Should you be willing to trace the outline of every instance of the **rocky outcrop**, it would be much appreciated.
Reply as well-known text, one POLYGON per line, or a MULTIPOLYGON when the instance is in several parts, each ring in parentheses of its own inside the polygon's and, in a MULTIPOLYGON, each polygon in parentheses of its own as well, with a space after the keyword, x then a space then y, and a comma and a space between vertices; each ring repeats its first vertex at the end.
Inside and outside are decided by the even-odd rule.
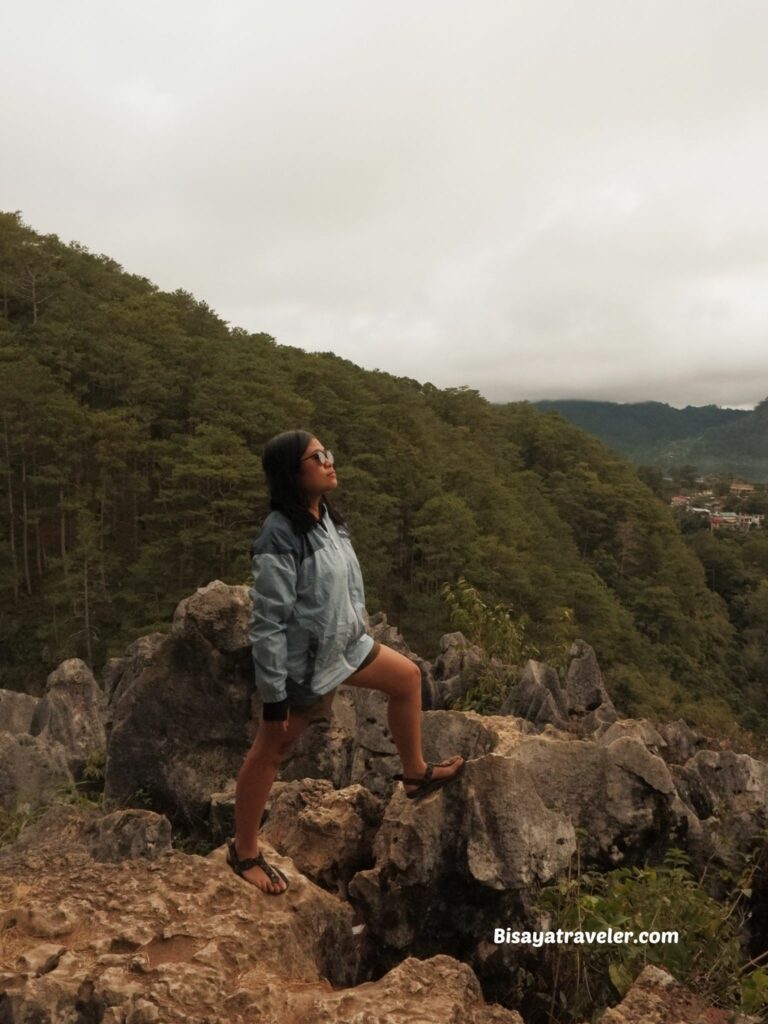
POLYGON ((112 807, 151 806, 193 830, 202 828, 208 816, 211 793, 222 788, 226 780, 236 775, 251 738, 254 694, 250 658, 247 652, 230 653, 213 648, 199 627, 200 615, 185 631, 178 625, 177 632, 152 647, 151 656, 134 659, 123 674, 110 712, 112 721, 105 768, 105 798, 112 807))
POLYGON ((359 957, 349 906, 303 877, 289 860, 266 848, 268 855, 289 876, 290 890, 279 898, 267 896, 234 875, 225 865, 222 849, 204 858, 167 850, 154 859, 141 857, 123 860, 118 866, 96 862, 78 842, 62 842, 62 836, 87 834, 86 811, 71 808, 37 824, 28 834, 24 845, 0 855, 1 938, 0 1019, 10 1022, 72 1020, 134 1024, 155 1021, 201 1024, 224 1020, 234 1024, 263 1020, 281 1024, 301 1021, 431 1021, 459 1020, 482 1024, 522 1024, 517 1013, 484 1004, 478 982, 470 968, 443 955, 426 962, 407 960, 381 980, 351 989, 359 957))
POLYGON ((103 756, 106 736, 101 714, 101 693, 88 666, 81 659, 68 659, 48 676, 45 692, 35 710, 29 729, 31 734, 61 745, 65 752, 69 770, 76 779, 82 778, 86 764, 92 756, 103 756))
POLYGON ((501 709, 501 713, 518 715, 541 727, 551 725, 561 730, 570 730, 586 736, 600 727, 616 721, 619 717, 609 695, 593 649, 581 639, 573 642, 569 653, 570 661, 563 681, 554 669, 543 663, 532 660, 528 661, 516 686, 512 688, 501 709))
POLYGON ((374 837, 382 819, 384 809, 381 801, 362 785, 353 785, 337 791, 328 780, 305 779, 299 782, 284 783, 271 802, 267 819, 261 834, 276 850, 289 855, 302 873, 327 889, 337 889, 345 895, 347 884, 356 872, 373 864, 372 848, 374 837))
POLYGON ((29 694, 6 690, 0 690, 0 732, 7 732, 15 734, 22 733, 29 733, 33 716, 40 699, 29 694))
POLYGON ((470 644, 462 633, 458 631, 443 635, 440 639, 440 652, 435 660, 432 672, 439 697, 431 707, 438 708, 449 706, 463 698, 478 680, 480 675, 487 666, 488 660, 480 647, 470 644))
POLYGON ((133 678, 137 677, 152 658, 168 637, 166 633, 155 632, 141 637, 129 646, 122 657, 109 659, 102 672, 103 704, 105 721, 108 731, 111 726, 111 709, 117 705, 124 689, 128 687, 133 678))
POLYGON ((526 919, 530 889, 565 870, 576 845, 573 827, 564 815, 548 810, 527 774, 507 759, 490 754, 468 764, 462 778, 418 803, 409 801, 401 789, 390 800, 374 844, 375 867, 357 874, 350 884, 351 898, 362 906, 370 936, 385 967, 393 964, 407 952, 421 957, 441 951, 467 958, 469 937, 491 936, 494 923, 526 919))
MULTIPOLYGON (((171 824, 220 845, 233 829, 234 781, 255 731, 260 711, 247 641, 247 589, 214 582, 179 603, 170 634, 144 636, 105 668, 103 694, 82 662, 65 662, 51 677, 43 699, 31 703, 0 694, 0 720, 13 728, 0 732, 0 807, 37 806, 80 771, 106 735, 106 809, 52 808, 0 854, 0 957, 0 1021, 94 1020, 138 1024, 143 1021, 304 1021, 417 1020, 520 1021, 512 1011, 484 1004, 479 989, 509 1004, 522 976, 536 969, 536 952, 492 941, 494 927, 540 928, 534 897, 539 887, 566 874, 578 841, 580 867, 601 870, 659 860, 671 845, 684 847, 698 868, 734 870, 768 824, 768 766, 753 758, 721 749, 680 722, 665 725, 620 718, 607 693, 593 650, 577 640, 565 672, 531 660, 510 690, 502 715, 444 710, 490 668, 511 679, 510 667, 492 663, 459 633, 445 635, 434 667, 411 652, 383 615, 369 621, 374 635, 418 664, 422 679, 424 755, 433 763, 458 752, 468 761, 463 776, 418 804, 391 777, 402 768, 389 729, 385 695, 356 687, 339 687, 330 720, 312 724, 282 767, 261 827, 265 853, 289 876, 290 890, 279 898, 263 894, 226 868, 221 847, 206 857, 188 855, 171 846, 171 824)), ((752 956, 761 954, 760 909, 765 907, 768 877, 763 865, 753 883, 752 956)))
POLYGON ((173 635, 192 640, 201 637, 214 649, 225 654, 237 654, 248 647, 248 626, 251 608, 248 587, 228 585, 216 579, 180 602, 174 613, 171 631, 173 635))
POLYGON ((708 1006, 696 995, 677 982, 669 972, 650 963, 643 970, 624 997, 620 1004, 605 1011, 598 1019, 598 1024, 757 1024, 759 1019, 708 1006))
POLYGON ((57 791, 73 785, 73 778, 67 764, 66 752, 59 743, 52 744, 45 738, 22 733, 17 735, 0 732, 0 809, 11 812, 26 805, 30 810, 49 803, 57 791))
POLYGON ((630 737, 620 737, 605 745, 578 739, 568 742, 537 736, 521 741, 509 755, 511 761, 526 769, 544 803, 566 815, 571 822, 585 831, 582 852, 585 862, 606 870, 624 863, 640 862, 647 857, 660 857, 668 846, 681 840, 673 806, 676 790, 668 768, 662 759, 650 753, 642 743, 630 737))

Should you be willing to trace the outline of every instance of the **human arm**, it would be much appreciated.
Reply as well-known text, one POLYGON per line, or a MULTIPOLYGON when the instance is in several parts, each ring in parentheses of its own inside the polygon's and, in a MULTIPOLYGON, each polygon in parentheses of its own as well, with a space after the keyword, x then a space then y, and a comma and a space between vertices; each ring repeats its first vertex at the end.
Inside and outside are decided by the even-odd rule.
POLYGON ((286 683, 286 666, 287 650, 286 629, 296 601, 297 563, 292 551, 278 548, 275 544, 256 545, 252 560, 253 584, 251 591, 252 608, 249 630, 256 685, 263 703, 263 718, 267 722, 288 723, 288 706, 286 683))

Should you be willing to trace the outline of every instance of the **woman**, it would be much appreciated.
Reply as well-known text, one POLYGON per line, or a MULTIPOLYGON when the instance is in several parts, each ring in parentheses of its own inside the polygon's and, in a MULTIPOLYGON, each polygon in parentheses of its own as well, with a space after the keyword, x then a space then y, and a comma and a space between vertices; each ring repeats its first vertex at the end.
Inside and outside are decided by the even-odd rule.
POLYGON ((311 722, 329 716, 335 691, 340 683, 380 690, 388 695, 388 725, 403 764, 403 773, 398 775, 409 798, 418 799, 458 777, 465 765, 459 754, 434 766, 424 760, 421 744, 421 677, 419 668, 405 656, 374 641, 364 630, 365 599, 360 569, 344 520, 324 496, 338 486, 332 453, 308 432, 296 430, 277 435, 266 446, 261 460, 270 492, 270 512, 252 549, 254 580, 250 632, 257 687, 263 702, 263 719, 237 779, 234 840, 228 840, 227 861, 234 871, 266 893, 280 894, 289 887, 284 874, 268 864, 258 849, 258 831, 266 801, 282 761, 311 722))

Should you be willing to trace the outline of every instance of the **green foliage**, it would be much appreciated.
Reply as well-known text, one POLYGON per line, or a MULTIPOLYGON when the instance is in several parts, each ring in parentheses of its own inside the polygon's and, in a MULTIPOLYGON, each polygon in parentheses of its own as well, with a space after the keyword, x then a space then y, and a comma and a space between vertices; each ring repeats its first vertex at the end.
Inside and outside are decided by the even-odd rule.
POLYGON ((513 665, 532 655, 561 665, 570 640, 581 636, 593 646, 607 679, 631 677, 625 713, 673 711, 685 701, 726 700, 731 716, 756 724, 768 719, 760 594, 738 606, 738 572, 712 594, 696 553, 685 546, 668 512, 624 461, 556 415, 542 415, 526 402, 495 407, 470 388, 444 388, 357 367, 346 359, 278 346, 270 336, 231 329, 205 304, 183 291, 164 293, 142 277, 126 274, 112 259, 31 231, 17 214, 1 214, 0 223, 0 638, 4 653, 0 686, 26 688, 66 657, 82 657, 96 670, 140 634, 168 624, 178 601, 215 578, 234 583, 249 577, 249 546, 268 508, 259 455, 269 437, 292 426, 309 429, 337 452, 340 487, 335 500, 350 526, 365 575, 369 609, 383 609, 415 648, 429 651, 450 623, 441 589, 446 580, 468 579, 490 612, 483 630, 513 665))
POLYGON ((16 840, 26 827, 38 819, 44 811, 44 807, 35 806, 25 801, 18 801, 12 809, 7 810, 0 808, 0 850, 16 841, 16 840))
POLYGON ((103 783, 105 775, 106 757, 106 748, 100 748, 90 752, 83 769, 83 774, 84 780, 93 783, 103 783))
MULTIPOLYGON (((487 714, 497 713, 515 680, 518 668, 530 658, 540 658, 542 653, 529 636, 530 620, 526 615, 515 616, 512 608, 500 603, 491 605, 484 601, 479 591, 463 577, 459 577, 455 585, 444 584, 440 592, 448 607, 452 629, 462 632, 469 643, 481 648, 483 660, 475 682, 465 696, 455 705, 457 710, 471 710, 487 714)), ((553 665, 563 668, 572 642, 572 612, 568 609, 557 609, 550 623, 550 643, 547 659, 553 665)))
POLYGON ((648 962, 666 968, 679 981, 696 992, 706 1003, 733 1008, 749 1013, 768 1008, 768 972, 754 962, 746 962, 741 940, 747 919, 752 878, 757 866, 756 855, 749 856, 729 898, 722 904, 712 898, 690 872, 690 861, 684 851, 670 848, 660 866, 624 867, 605 873, 580 870, 577 850, 575 872, 540 890, 537 907, 547 930, 633 932, 636 940, 640 932, 677 932, 677 941, 646 944, 635 941, 620 944, 558 945, 549 969, 559 988, 560 1004, 548 997, 550 1020, 564 1022, 581 1021, 591 1012, 593 1019, 624 994, 648 962))
POLYGON ((525 659, 538 656, 539 651, 527 640, 525 616, 513 617, 512 608, 500 604, 490 605, 482 599, 477 589, 460 576, 455 586, 446 583, 442 589, 442 594, 450 610, 451 625, 454 629, 462 632, 471 643, 481 646, 488 656, 497 658, 510 665, 517 665, 525 659))

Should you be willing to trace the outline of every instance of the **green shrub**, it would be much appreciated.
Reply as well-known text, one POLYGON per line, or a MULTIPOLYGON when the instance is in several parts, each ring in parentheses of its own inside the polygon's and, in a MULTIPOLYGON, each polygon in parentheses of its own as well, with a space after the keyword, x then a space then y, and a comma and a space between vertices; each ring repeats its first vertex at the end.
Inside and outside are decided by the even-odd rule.
POLYGON ((751 1013, 768 1007, 768 973, 754 961, 746 964, 741 942, 748 913, 746 905, 756 864, 754 856, 745 858, 745 867, 728 900, 721 904, 711 897, 690 872, 687 854, 670 848, 660 866, 625 867, 606 873, 578 870, 574 873, 539 891, 538 908, 544 919, 543 929, 634 931, 677 931, 678 941, 670 944, 570 945, 557 947, 552 966, 552 990, 557 989, 561 1002, 548 995, 550 1021, 567 1022, 597 1018, 604 1008, 623 996, 646 964, 653 963, 665 968, 679 981, 697 993, 707 1003, 751 1013))
POLYGON ((551 638, 544 652, 533 641, 530 635, 530 621, 525 614, 515 618, 513 608, 503 604, 488 605, 476 589, 461 576, 454 587, 446 583, 440 591, 449 608, 450 619, 453 629, 462 632, 470 644, 479 646, 483 653, 483 664, 474 685, 454 707, 459 710, 490 714, 497 713, 515 680, 517 668, 530 658, 538 659, 545 657, 553 667, 564 668, 572 639, 572 612, 568 609, 558 609, 551 622, 551 638))

